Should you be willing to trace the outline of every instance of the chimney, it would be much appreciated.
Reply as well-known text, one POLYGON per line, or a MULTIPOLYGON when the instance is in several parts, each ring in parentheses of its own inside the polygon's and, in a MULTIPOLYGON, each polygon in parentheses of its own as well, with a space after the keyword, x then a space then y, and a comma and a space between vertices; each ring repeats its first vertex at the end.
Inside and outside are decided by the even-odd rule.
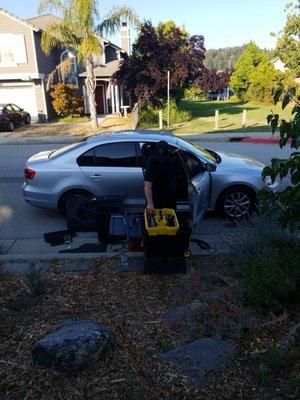
POLYGON ((126 52, 129 56, 131 54, 130 35, 130 30, 127 24, 127 22, 123 22, 121 23, 120 34, 120 38, 122 51, 126 52))

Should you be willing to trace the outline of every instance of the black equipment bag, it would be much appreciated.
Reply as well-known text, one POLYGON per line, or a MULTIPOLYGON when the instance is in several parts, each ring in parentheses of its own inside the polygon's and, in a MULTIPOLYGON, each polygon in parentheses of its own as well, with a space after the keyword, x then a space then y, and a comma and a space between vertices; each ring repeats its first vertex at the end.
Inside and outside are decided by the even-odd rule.
POLYGON ((122 195, 103 196, 93 197, 88 197, 80 195, 75 195, 68 199, 66 207, 68 229, 71 231, 97 231, 99 242, 108 242, 111 213, 119 213, 122 208, 124 196, 122 195))

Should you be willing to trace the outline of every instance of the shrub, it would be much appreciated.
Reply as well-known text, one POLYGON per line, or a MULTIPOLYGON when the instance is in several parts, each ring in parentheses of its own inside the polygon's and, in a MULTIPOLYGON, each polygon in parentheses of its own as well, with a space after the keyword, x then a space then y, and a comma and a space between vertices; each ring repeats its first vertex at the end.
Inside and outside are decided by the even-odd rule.
MULTIPOLYGON (((170 124, 177 124, 185 122, 190 120, 191 116, 190 112, 182 109, 177 104, 175 100, 170 100, 170 124)), ((142 107, 139 113, 139 117, 140 123, 151 124, 157 124, 158 126, 159 120, 159 109, 151 106, 142 107)), ((166 103, 162 110, 163 112, 163 122, 165 126, 167 123, 167 105, 166 103)))
POLYGON ((279 351, 275 349, 269 350, 261 356, 255 354, 251 360, 251 364, 252 370, 255 376, 264 384, 268 383, 272 379, 273 375, 281 371, 284 366, 284 358, 283 354, 279 351))
POLYGON ((47 287, 48 283, 48 276, 43 269, 39 268, 35 265, 31 263, 30 268, 26 273, 25 276, 25 284, 27 287, 29 291, 32 296, 38 296, 44 293, 47 287))
POLYGON ((287 159, 279 158, 271 158, 271 166, 267 166, 263 169, 262 174, 263 178, 270 177, 273 183, 278 178, 282 179, 286 177, 290 178, 290 184, 284 189, 280 191, 272 192, 265 190, 261 190, 259 196, 261 210, 267 215, 274 219, 283 227, 295 231, 300 229, 300 152, 300 96, 297 96, 296 88, 292 87, 285 89, 279 86, 274 93, 274 103, 276 104, 282 96, 282 110, 289 104, 293 102, 294 104, 291 114, 291 120, 280 119, 279 114, 269 114, 266 121, 271 125, 273 135, 277 127, 279 127, 280 136, 279 145, 281 149, 288 144, 293 151, 287 159))
POLYGON ((193 86, 184 90, 184 99, 188 100, 197 101, 201 100, 205 100, 206 96, 206 93, 202 90, 199 88, 195 86, 193 86))
POLYGON ((262 229, 257 225, 257 229, 243 237, 236 238, 235 244, 229 252, 228 257, 231 263, 243 275, 245 286, 245 300, 257 311, 264 314, 271 312, 280 312, 287 303, 298 302, 300 298, 297 292, 297 285, 299 285, 300 275, 299 260, 297 256, 300 250, 300 242, 297 238, 282 231, 262 229))
POLYGON ((59 117, 80 117, 83 113, 83 100, 76 89, 75 85, 69 84, 58 83, 52 87, 54 88, 50 94, 52 98, 52 104, 54 109, 56 113, 59 117))
POLYGON ((278 247, 278 243, 270 242, 270 246, 264 250, 263 254, 258 254, 251 259, 245 266, 245 274, 246 296, 247 302, 253 306, 258 312, 265 313, 271 311, 277 313, 281 311, 288 300, 299 298, 299 293, 297 293, 297 284, 300 280, 299 261, 296 255, 300 250, 300 246, 293 243, 285 243, 285 250, 280 250, 282 243, 278 247))

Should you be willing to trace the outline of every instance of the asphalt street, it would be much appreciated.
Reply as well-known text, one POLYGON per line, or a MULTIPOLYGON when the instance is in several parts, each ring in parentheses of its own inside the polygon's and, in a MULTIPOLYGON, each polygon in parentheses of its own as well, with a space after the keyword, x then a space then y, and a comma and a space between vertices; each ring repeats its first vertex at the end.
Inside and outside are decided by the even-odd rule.
MULTIPOLYGON (((23 171, 26 160, 32 155, 41 151, 51 149, 62 147, 62 144, 32 144, 6 145, 2 144, 0 150, 0 169, 1 173, 0 180, 0 248, 3 254, 20 254, 37 251, 41 253, 49 249, 42 244, 43 233, 67 228, 64 217, 55 211, 36 208, 26 204, 23 199, 21 189, 23 181, 23 171)), ((216 151, 220 151, 233 152, 252 157, 266 164, 274 157, 286 158, 292 149, 280 149, 276 144, 259 144, 231 142, 219 142, 217 143, 209 142, 202 143, 199 140, 198 144, 216 151)), ((228 228, 224 222, 212 215, 208 215, 203 221, 202 230, 203 234, 208 234, 212 232, 225 232, 228 228)), ((87 235, 94 236, 93 232, 87 235)))

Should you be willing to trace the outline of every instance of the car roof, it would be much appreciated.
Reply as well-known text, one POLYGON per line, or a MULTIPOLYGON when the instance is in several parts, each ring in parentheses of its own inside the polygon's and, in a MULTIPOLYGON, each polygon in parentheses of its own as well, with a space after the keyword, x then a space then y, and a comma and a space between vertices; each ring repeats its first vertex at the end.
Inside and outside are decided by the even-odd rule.
POLYGON ((147 130, 126 130, 122 131, 112 132, 107 132, 101 133, 91 136, 87 138, 87 142, 89 143, 101 141, 101 142, 106 141, 116 140, 116 141, 125 139, 127 141, 133 140, 136 141, 141 140, 154 141, 156 142, 162 140, 166 140, 170 142, 176 143, 177 139, 172 133, 166 132, 147 130))

